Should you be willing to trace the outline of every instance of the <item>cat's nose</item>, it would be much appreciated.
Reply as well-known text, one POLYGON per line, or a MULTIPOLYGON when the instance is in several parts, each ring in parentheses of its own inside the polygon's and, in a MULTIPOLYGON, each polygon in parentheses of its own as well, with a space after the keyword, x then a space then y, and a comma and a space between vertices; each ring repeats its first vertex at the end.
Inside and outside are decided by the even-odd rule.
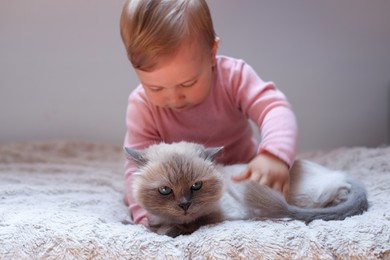
POLYGON ((184 210, 186 210, 190 207, 191 203, 192 202, 182 202, 177 205, 182 208, 184 210))

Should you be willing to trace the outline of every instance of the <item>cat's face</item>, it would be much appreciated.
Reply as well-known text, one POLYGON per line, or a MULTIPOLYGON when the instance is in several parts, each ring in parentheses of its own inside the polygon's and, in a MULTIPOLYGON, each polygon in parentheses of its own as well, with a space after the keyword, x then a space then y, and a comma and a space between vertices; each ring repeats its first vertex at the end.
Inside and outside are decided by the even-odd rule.
POLYGON ((209 160, 198 154, 189 154, 172 153, 163 156, 159 159, 149 160, 135 175, 133 186, 133 194, 136 201, 150 213, 166 220, 172 223, 180 224, 189 223, 200 217, 209 214, 217 209, 219 200, 222 194, 222 190, 223 182, 221 173, 217 172, 213 163, 209 160))

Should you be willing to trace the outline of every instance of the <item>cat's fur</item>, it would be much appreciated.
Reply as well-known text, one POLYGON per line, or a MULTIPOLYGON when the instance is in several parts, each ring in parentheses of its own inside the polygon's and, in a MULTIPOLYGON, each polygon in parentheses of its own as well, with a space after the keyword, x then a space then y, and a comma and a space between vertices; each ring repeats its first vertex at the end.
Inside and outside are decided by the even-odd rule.
POLYGON ((164 234, 174 237, 181 234, 190 234, 201 226, 228 220, 258 219, 271 218, 289 218, 309 222, 316 219, 333 220, 341 220, 350 216, 363 213, 368 207, 365 188, 359 182, 338 171, 333 171, 312 162, 300 160, 296 161, 290 171, 290 190, 288 204, 281 194, 265 186, 261 186, 252 181, 232 182, 231 176, 239 173, 245 169, 246 165, 223 166, 214 163, 214 159, 222 148, 205 148, 201 145, 187 142, 181 142, 172 144, 159 143, 144 150, 125 149, 131 159, 137 163, 138 167, 133 184, 133 196, 138 203, 147 210, 151 229, 160 234, 164 234))

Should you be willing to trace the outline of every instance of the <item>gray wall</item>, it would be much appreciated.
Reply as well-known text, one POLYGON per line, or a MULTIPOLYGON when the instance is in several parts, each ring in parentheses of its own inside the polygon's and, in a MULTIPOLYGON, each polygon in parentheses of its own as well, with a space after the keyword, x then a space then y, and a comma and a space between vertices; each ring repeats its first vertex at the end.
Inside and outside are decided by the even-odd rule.
MULTIPOLYGON (((222 40, 219 53, 243 59, 253 66, 263 79, 273 81, 289 98, 297 115, 300 131, 299 150, 329 149, 342 146, 374 146, 389 143, 390 54, 390 0, 326 0, 321 1, 303 0, 286 1, 278 0, 209 0, 217 32, 222 40)), ((94 140, 121 144, 125 131, 124 118, 128 93, 138 82, 128 62, 120 39, 118 27, 122 1, 106 0, 14 0, 10 1, 0 0, 0 142, 51 139, 73 139, 94 140)))

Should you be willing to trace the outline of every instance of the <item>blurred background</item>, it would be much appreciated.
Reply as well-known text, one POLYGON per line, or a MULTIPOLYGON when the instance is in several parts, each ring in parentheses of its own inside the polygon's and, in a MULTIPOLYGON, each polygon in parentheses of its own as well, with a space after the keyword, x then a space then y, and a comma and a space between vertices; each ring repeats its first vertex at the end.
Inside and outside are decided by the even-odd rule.
MULTIPOLYGON (((388 144, 390 139, 390 0, 331 0, 323 1, 301 0, 288 1, 276 0, 208 0, 216 30, 221 39, 219 54, 242 58, 252 66, 264 80, 272 80, 287 95, 297 116, 300 132, 299 137, 299 151, 332 149, 343 146, 367 146, 371 147, 388 144)), ((86 140, 122 144, 125 132, 125 113, 128 94, 137 86, 138 81, 127 58, 119 35, 119 18, 123 1, 109 0, 14 0, 10 1, 0 0, 0 143, 34 140, 61 139, 86 140)))

